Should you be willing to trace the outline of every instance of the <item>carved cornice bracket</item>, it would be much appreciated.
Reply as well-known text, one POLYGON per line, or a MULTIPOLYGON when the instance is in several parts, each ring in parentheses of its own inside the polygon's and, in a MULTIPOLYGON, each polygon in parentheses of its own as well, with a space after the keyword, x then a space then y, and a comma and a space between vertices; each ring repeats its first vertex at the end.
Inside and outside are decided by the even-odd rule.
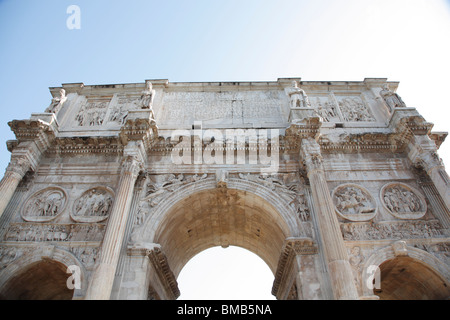
POLYGON ((146 150, 150 150, 152 146, 156 144, 158 140, 158 128, 155 121, 152 117, 152 111, 145 109, 143 110, 130 110, 125 123, 122 127, 119 134, 120 139, 122 144, 125 146, 131 141, 142 141, 146 150))
POLYGON ((10 143, 9 146, 11 152, 14 148, 23 142, 34 142, 41 153, 45 152, 51 144, 55 138, 58 132, 58 126, 56 122, 56 118, 54 114, 50 114, 47 122, 42 120, 37 117, 38 115, 26 120, 13 120, 7 123, 15 134, 17 143, 10 143))
POLYGON ((282 140, 286 149, 299 149, 302 140, 309 138, 318 139, 322 122, 319 117, 315 116, 314 117, 304 118, 300 121, 296 121, 291 124, 286 130, 285 135, 282 140))
POLYGON ((278 263, 275 279, 273 284, 272 293, 274 296, 278 297, 285 288, 281 288, 282 284, 286 284, 285 280, 294 269, 294 258, 298 255, 313 255, 318 253, 318 248, 314 240, 310 238, 300 238, 292 237, 285 240, 278 263))
POLYGON ((129 246, 128 249, 128 255, 133 256, 146 256, 149 258, 151 266, 153 267, 156 272, 158 277, 165 289, 170 299, 176 300, 180 295, 180 293, 176 279, 173 273, 170 268, 166 257, 162 250, 160 245, 152 243, 153 244, 144 244, 129 246))

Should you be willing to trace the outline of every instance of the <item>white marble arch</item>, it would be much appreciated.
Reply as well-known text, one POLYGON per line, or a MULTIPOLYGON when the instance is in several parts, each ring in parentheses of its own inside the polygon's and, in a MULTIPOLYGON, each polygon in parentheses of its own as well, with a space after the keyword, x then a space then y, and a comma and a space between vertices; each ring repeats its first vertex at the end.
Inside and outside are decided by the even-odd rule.
MULTIPOLYGON (((73 266, 79 267, 81 284, 80 289, 75 288, 73 298, 74 300, 83 299, 86 293, 88 285, 88 276, 85 268, 75 255, 61 248, 51 245, 41 246, 30 251, 27 251, 17 259, 12 262, 4 269, 0 273, 0 288, 2 288, 12 279, 28 267, 35 263, 40 262, 46 259, 58 262, 66 266, 66 267, 73 266)), ((67 279, 72 275, 67 272, 67 279)))

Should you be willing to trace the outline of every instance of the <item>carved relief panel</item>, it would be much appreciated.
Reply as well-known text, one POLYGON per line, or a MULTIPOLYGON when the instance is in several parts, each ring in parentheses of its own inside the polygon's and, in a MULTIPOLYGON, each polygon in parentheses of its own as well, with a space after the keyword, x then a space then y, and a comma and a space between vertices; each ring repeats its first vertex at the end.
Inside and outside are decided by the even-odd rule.
POLYGON ((385 209, 394 216, 400 219, 418 219, 424 216, 427 210, 427 207, 425 199, 419 191, 403 183, 389 183, 382 187, 380 194, 381 201, 385 209))
POLYGON ((370 108, 360 96, 356 95, 352 96, 342 95, 336 95, 336 99, 344 121, 349 122, 372 122, 376 121, 376 120, 370 108))
POLYGON ((50 187, 37 192, 27 199, 22 209, 21 214, 22 218, 26 221, 35 222, 45 222, 53 220, 62 213, 67 203, 68 198, 66 193, 63 189, 56 187, 50 187))
POLYGON ((353 221, 367 221, 373 219, 377 213, 376 202, 368 190, 358 185, 349 183, 341 185, 334 189, 332 196, 336 211, 342 218, 353 221))
POLYGON ((310 98, 311 105, 316 111, 318 115, 322 118, 324 122, 338 122, 342 121, 339 115, 339 111, 331 96, 329 95, 325 95, 321 96, 315 96, 310 98))
POLYGON ((79 222, 87 222, 94 223, 103 221, 107 219, 110 213, 114 199, 114 194, 110 189, 103 187, 96 187, 86 191, 75 201, 70 215, 73 220, 79 222))
POLYGON ((108 106, 111 99, 110 97, 106 98, 88 98, 81 106, 76 116, 75 115, 75 120, 79 126, 100 126, 103 124, 108 106))

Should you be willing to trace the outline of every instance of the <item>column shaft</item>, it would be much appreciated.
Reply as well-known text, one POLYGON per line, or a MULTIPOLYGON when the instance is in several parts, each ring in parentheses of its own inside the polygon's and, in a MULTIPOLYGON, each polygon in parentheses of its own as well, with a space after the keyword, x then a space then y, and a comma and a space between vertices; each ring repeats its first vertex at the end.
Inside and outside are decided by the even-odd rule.
POLYGON ((325 178, 320 151, 320 146, 313 140, 305 140, 302 145, 302 156, 305 161, 308 173, 315 210, 323 244, 324 255, 328 266, 330 279, 335 299, 357 299, 358 296, 347 252, 340 229, 339 223, 337 219, 332 200, 325 178))
POLYGON ((87 294, 86 299, 95 300, 106 300, 110 298, 116 270, 126 226, 132 200, 134 186, 139 170, 139 162, 135 159, 131 158, 127 158, 122 169, 116 195, 116 199, 110 215, 106 232, 104 237, 100 254, 99 263, 93 275, 87 294))
POLYGON ((24 157, 12 157, 12 158, 7 168, 4 176, 0 182, 0 217, 4 211, 12 197, 18 185, 22 179, 25 175, 27 171, 31 169, 31 165, 29 161, 24 157))

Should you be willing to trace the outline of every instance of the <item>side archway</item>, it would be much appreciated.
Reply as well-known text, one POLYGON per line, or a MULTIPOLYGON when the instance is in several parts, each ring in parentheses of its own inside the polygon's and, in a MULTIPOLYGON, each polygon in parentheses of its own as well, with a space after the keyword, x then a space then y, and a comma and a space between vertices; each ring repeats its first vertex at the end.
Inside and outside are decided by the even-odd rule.
POLYGON ((51 246, 46 246, 26 253, 7 266, 0 274, 0 299, 7 300, 60 300, 81 299, 85 294, 88 282, 85 269, 78 259, 71 253, 62 249, 51 246), (71 275, 66 269, 70 266, 76 266, 79 273, 80 286, 73 289, 68 288, 67 281, 71 275))
POLYGON ((434 256, 427 252, 417 248, 407 246, 405 241, 399 241, 390 246, 379 250, 370 257, 364 265, 362 277, 363 281, 362 285, 364 296, 371 296, 375 295, 384 300, 438 300, 450 298, 450 268, 444 263, 434 256), (368 274, 368 270, 374 271, 377 267, 377 273, 368 274), (372 288, 371 284, 373 279, 375 284, 372 288))

